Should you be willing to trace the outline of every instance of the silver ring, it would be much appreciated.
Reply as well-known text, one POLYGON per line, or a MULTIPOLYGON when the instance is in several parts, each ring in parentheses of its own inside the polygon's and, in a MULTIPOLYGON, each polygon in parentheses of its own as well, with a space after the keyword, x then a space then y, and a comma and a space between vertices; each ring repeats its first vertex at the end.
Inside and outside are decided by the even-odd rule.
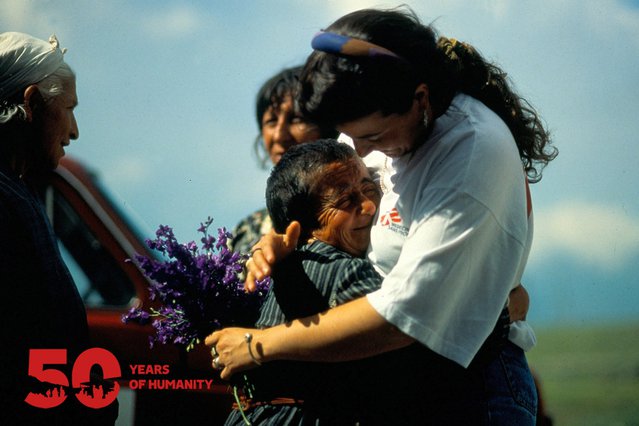
POLYGON ((212 346, 211 351, 211 356, 215 358, 216 357, 218 356, 218 353, 215 346, 212 346))
POLYGON ((222 367, 220 364, 219 356, 215 357, 212 362, 212 366, 215 370, 219 370, 223 368, 222 367))

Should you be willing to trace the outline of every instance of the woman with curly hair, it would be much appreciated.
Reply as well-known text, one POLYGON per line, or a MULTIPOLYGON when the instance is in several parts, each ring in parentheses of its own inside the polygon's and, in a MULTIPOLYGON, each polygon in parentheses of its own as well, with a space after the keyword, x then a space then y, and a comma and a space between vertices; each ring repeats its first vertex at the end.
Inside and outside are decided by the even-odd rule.
MULTIPOLYGON (((501 424, 534 425, 537 400, 534 383, 524 353, 536 343, 532 328, 523 320, 510 323, 507 342, 492 354, 480 351, 524 271, 532 241, 532 205, 527 183, 540 181, 542 168, 557 155, 549 144, 549 136, 533 108, 514 91, 503 70, 485 60, 471 45, 436 36, 434 29, 421 23, 411 11, 367 9, 348 14, 314 37, 313 48, 301 76, 300 108, 308 119, 335 127, 349 138, 368 166, 374 167, 383 193, 378 217, 373 226, 368 257, 385 278, 379 290, 323 313, 262 330, 227 329, 211 334, 206 343, 215 347, 223 377, 274 360, 338 362, 372 357, 417 343, 427 349, 421 361, 407 369, 405 365, 393 366, 415 392, 400 406, 384 406, 383 395, 369 402, 380 414, 379 424, 389 424, 389 413, 402 413, 401 424, 501 424)), ((270 265, 295 246, 299 227, 291 225, 286 236, 275 236, 258 244, 249 263, 248 284, 270 273, 270 265)))

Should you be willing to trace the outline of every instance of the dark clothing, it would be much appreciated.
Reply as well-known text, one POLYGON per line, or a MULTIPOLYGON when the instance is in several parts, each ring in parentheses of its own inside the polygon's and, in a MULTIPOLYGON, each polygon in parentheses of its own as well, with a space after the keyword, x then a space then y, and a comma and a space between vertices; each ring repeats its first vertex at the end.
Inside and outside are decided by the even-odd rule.
MULTIPOLYGON (((367 260, 356 258, 320 241, 316 241, 295 251, 274 268, 271 287, 262 307, 256 326, 260 328, 272 326, 294 319, 309 316, 362 296, 379 288, 382 279, 367 260)), ((339 424, 346 419, 353 419, 348 399, 354 390, 345 385, 352 363, 321 363, 276 361, 245 373, 252 387, 253 401, 269 401, 276 398, 288 398, 305 401, 303 406, 266 404, 247 410, 246 414, 253 424, 288 424, 315 424, 322 420, 321 424, 339 424)), ((244 424, 239 411, 234 410, 225 424, 244 424)))
MULTIPOLYGON (((386 424, 391 412, 393 421, 407 418, 399 408, 407 401, 411 401, 415 391, 424 386, 419 373, 428 350, 420 344, 414 344, 402 349, 356 361, 333 363, 278 361, 269 363, 244 374, 252 387, 253 401, 270 401, 276 398, 287 398, 304 401, 299 405, 280 405, 264 404, 248 409, 245 414, 254 425, 311 425, 386 424), (417 374, 420 380, 410 379, 417 374)), ((267 327, 315 314, 360 297, 379 288, 382 279, 368 260, 353 257, 325 243, 317 241, 297 250, 274 268, 272 276, 272 286, 262 307, 257 327, 267 327)), ((227 420, 226 425, 241 425, 244 420, 236 409, 227 420)), ((407 411, 415 418, 414 411, 407 411)), ((420 407, 419 418, 423 418, 420 407)))
POLYGON ((253 213, 240 221, 232 231, 233 238, 228 242, 229 250, 242 253, 248 253, 254 245, 258 242, 260 238, 272 229, 272 223, 266 207, 253 213))
MULTIPOLYGON (((420 425, 426 424, 445 425, 489 424, 487 406, 499 400, 508 400, 508 395, 488 395, 487 380, 506 382, 512 376, 503 370, 511 365, 503 360, 508 351, 502 351, 507 341, 509 319, 506 310, 470 367, 466 369, 417 343, 398 350, 355 361, 339 363, 321 363, 277 361, 247 372, 245 376, 253 388, 253 401, 269 401, 279 397, 303 400, 303 405, 273 405, 268 403, 248 408, 245 414, 254 425, 420 425)), ((354 258, 320 241, 297 250, 274 269, 272 287, 262 308, 258 326, 266 327, 314 314, 356 298, 379 288, 382 280, 367 260, 354 258)), ((244 424, 239 410, 234 410, 226 421, 227 426, 244 424)), ((508 346, 509 350, 525 363, 520 349, 508 346)), ((500 386, 501 391, 508 392, 508 386, 500 386)))
POLYGON ((28 374, 30 349, 67 349, 66 365, 44 366, 63 371, 70 383, 73 363, 81 352, 90 347, 86 315, 83 304, 72 278, 61 257, 55 236, 42 204, 31 189, 17 176, 4 166, 0 166, 0 287, 2 291, 0 310, 4 323, 0 331, 2 346, 0 353, 0 425, 61 425, 112 424, 117 416, 117 402, 102 410, 87 409, 77 401, 70 388, 66 390, 67 399, 56 408, 46 409, 32 407, 24 401, 29 392, 46 393, 46 385, 28 374))
POLYGON ((381 284, 382 279, 368 260, 354 257, 319 240, 299 248, 274 268, 272 276, 273 283, 262 306, 256 326, 262 328, 273 326, 298 318, 309 316, 363 296, 379 288, 381 284))

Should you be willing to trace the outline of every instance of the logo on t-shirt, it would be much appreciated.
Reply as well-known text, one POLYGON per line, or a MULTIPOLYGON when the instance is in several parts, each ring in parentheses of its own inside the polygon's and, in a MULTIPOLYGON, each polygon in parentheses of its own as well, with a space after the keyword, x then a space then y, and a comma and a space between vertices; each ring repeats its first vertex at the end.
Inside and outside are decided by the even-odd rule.
POLYGON ((386 227, 390 230, 394 232, 398 233, 404 236, 408 236, 408 228, 402 225, 402 219, 397 209, 394 208, 389 211, 385 213, 380 216, 379 222, 382 227, 386 227))
POLYGON ((401 223, 401 218, 396 208, 392 209, 386 213, 381 215, 380 218, 380 222, 381 226, 389 226, 393 223, 397 223, 395 224, 401 223))

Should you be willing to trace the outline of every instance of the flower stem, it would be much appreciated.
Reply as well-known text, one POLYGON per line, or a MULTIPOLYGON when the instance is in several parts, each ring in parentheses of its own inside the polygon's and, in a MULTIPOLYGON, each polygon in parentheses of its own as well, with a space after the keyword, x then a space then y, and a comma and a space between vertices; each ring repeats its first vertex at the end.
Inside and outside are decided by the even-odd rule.
POLYGON ((251 423, 246 416, 243 409, 242 404, 239 398, 239 396, 237 392, 237 386, 233 385, 233 394, 236 402, 238 406, 238 409, 244 421, 247 426, 251 426, 252 424, 251 423))

